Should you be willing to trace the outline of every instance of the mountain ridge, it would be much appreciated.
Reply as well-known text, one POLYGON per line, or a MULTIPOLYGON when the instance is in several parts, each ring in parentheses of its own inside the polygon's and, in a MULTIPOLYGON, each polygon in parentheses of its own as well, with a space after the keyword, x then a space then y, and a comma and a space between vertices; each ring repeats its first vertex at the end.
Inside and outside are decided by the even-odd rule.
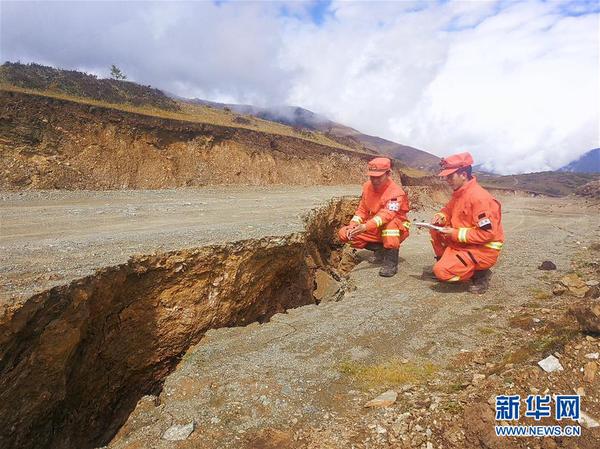
POLYGON ((557 170, 563 172, 586 173, 600 173, 600 148, 595 148, 585 153, 577 159, 562 167, 557 170))

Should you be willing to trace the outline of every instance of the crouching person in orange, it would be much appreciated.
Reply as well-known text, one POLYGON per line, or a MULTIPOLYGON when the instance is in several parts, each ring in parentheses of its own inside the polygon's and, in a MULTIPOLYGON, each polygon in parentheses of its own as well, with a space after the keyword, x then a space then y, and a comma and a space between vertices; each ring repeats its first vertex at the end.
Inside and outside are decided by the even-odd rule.
POLYGON ((407 218, 409 204, 407 196, 401 187, 391 179, 391 161, 386 158, 375 158, 369 162, 368 167, 369 180, 363 185, 360 203, 349 225, 343 227, 337 232, 342 242, 349 242, 353 248, 364 248, 374 251, 374 256, 371 260, 372 263, 382 263, 383 265, 379 272, 380 277, 393 277, 397 272, 399 246, 408 237, 410 223, 407 218))
POLYGON ((489 269, 497 262, 504 239, 504 235, 501 219, 501 204, 478 184, 476 178, 471 175, 473 159, 469 153, 460 153, 441 160, 442 171, 438 175, 444 177, 454 192, 448 204, 434 217, 433 224, 443 226, 442 232, 431 230, 432 243, 437 262, 433 267, 433 271, 438 280, 450 282, 473 280, 468 290, 473 293, 483 293, 487 290, 491 274, 489 269))

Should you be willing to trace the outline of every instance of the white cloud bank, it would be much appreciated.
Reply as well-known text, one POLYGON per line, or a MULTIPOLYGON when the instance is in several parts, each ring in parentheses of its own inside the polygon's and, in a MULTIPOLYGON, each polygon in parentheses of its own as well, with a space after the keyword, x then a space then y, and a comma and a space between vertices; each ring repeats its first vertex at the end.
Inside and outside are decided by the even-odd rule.
POLYGON ((318 112, 360 130, 441 155, 468 150, 489 169, 510 173, 558 168, 600 144, 600 69, 599 8, 596 2, 580 1, 501 1, 399 2, 334 2, 330 4, 267 2, 246 3, 172 2, 151 3, 71 2, 61 3, 1 2, 1 60, 33 61, 106 74, 111 63, 119 65, 130 78, 177 94, 216 100, 262 104, 295 104, 318 112))

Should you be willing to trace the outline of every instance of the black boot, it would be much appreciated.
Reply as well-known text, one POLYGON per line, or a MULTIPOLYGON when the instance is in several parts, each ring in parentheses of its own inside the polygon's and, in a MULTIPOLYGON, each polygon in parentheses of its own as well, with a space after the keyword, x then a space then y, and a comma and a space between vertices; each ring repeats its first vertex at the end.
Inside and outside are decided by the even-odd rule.
POLYGON ((367 250, 373 251, 373 255, 368 258, 367 261, 372 264, 376 264, 378 265, 383 263, 384 257, 383 245, 380 243, 369 243, 365 246, 367 250))
MULTIPOLYGON (((422 272, 422 276, 421 277, 423 280, 438 281, 438 279, 435 275, 433 269, 433 265, 430 269, 424 268, 422 272)), ((440 260, 442 256, 434 256, 436 262, 440 260)))
POLYGON ((475 271, 475 272, 472 278, 472 283, 469 287, 469 292, 477 294, 482 294, 486 292, 489 286, 490 279, 492 274, 490 270, 486 269, 487 270, 475 271))
POLYGON ((389 249, 385 248, 383 251, 383 265, 378 274, 383 277, 390 277, 394 276, 397 272, 399 249, 389 249))

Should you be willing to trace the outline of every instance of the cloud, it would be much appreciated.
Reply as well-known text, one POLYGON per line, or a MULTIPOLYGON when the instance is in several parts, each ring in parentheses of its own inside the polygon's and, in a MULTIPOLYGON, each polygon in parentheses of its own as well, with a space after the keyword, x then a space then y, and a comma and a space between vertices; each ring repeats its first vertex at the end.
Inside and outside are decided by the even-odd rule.
POLYGON ((132 79, 184 96, 261 105, 292 104, 302 106, 360 130, 442 155, 467 150, 489 169, 507 173, 558 168, 600 144, 599 7, 590 1, 498 1, 308 2, 70 2, 60 3, 2 2, 0 11, 1 29, 0 57, 4 60, 34 61, 107 75, 110 64, 115 63, 132 79))
POLYGON ((106 75, 111 64, 115 63, 133 80, 180 94, 222 100, 232 100, 254 102, 285 101, 290 87, 290 72, 285 68, 278 65, 275 56, 279 53, 282 23, 279 19, 277 5, 266 3, 156 2, 2 2, 2 59, 43 62, 66 68, 75 68, 106 75))

